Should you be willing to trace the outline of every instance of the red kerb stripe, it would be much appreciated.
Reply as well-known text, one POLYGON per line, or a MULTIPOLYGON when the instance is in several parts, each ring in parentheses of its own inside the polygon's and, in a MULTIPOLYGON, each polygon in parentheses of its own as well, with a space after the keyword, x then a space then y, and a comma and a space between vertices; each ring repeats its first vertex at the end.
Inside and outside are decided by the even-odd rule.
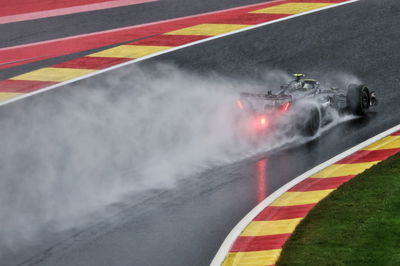
POLYGON ((316 205, 314 204, 307 204, 307 205, 285 206, 270 206, 263 210, 254 220, 255 221, 269 221, 287 219, 301 218, 306 216, 311 209, 316 205))
POLYGON ((237 238, 235 242, 231 248, 230 252, 245 252, 258 251, 276 249, 281 249, 284 244, 290 236, 292 234, 278 234, 280 235, 261 236, 249 237, 245 236, 241 236, 237 238))
POLYGON ((109 67, 132 60, 133 59, 127 58, 121 58, 95 57, 82 57, 76 59, 58 64, 53 66, 53 67, 62 68, 68 68, 89 69, 103 69, 109 67))
POLYGON ((384 160, 392 156, 398 152, 400 151, 400 148, 396 149, 392 149, 376 150, 361 150, 337 162, 337 164, 347 164, 356 163, 371 162, 384 160))
POLYGON ((339 186, 355 177, 356 176, 353 175, 349 176, 338 177, 326 178, 309 178, 303 181, 288 191, 293 192, 312 191, 321 190, 334 189, 339 187, 339 186))
POLYGON ((249 13, 246 13, 242 14, 228 14, 221 16, 210 18, 210 19, 208 23, 231 24, 235 24, 254 25, 259 24, 289 16, 289 14, 263 14, 249 13))
POLYGON ((130 43, 128 44, 137 45, 141 45, 160 46, 178 46, 193 42, 207 38, 209 37, 207 36, 203 36, 181 35, 158 35, 156 36, 150 37, 142 40, 130 43))
POLYGON ((393 132, 392 136, 400 136, 400 131, 398 131, 394 133, 393 132))

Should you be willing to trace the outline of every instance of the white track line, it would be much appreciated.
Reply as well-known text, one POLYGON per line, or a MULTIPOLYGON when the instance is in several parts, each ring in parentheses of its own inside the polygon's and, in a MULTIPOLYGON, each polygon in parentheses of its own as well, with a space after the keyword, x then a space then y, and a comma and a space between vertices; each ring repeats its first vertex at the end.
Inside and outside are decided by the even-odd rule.
POLYGON ((272 24, 302 16, 313 13, 332 8, 360 1, 362 0, 352 0, 350 1, 336 4, 318 9, 313 10, 279 19, 256 25, 235 31, 212 37, 194 42, 166 50, 133 60, 101 70, 76 78, 66 81, 29 93, 22 95, 0 103, 0 106, 2 106, 31 96, 51 90, 83 79, 89 78, 96 75, 119 68, 142 61, 164 54, 168 53, 191 46, 195 45, 227 36, 250 30, 272 24))
POLYGON ((316 173, 337 162, 371 144, 391 134, 400 130, 400 125, 398 125, 381 133, 355 146, 348 150, 313 168, 304 173, 281 187, 265 199, 249 212, 231 231, 222 244, 211 263, 211 266, 220 266, 223 262, 235 240, 239 237, 241 233, 254 218, 274 201, 284 193, 302 181, 306 179, 316 173))

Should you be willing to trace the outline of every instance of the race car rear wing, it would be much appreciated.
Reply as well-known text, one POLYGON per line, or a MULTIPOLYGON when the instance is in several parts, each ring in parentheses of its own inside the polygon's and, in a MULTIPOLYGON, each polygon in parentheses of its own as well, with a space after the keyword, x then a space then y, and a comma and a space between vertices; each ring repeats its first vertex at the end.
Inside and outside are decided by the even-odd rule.
POLYGON ((243 92, 239 94, 241 98, 250 98, 264 100, 284 101, 292 101, 292 97, 291 95, 283 94, 272 94, 271 92, 265 93, 253 93, 243 92))

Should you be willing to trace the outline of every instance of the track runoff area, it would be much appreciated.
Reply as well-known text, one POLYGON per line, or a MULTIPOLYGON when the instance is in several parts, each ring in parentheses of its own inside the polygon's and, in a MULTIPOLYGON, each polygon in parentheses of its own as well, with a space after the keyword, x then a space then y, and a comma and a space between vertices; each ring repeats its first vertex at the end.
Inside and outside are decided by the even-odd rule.
POLYGON ((162 54, 214 39, 289 19, 314 12, 359 1, 355 0, 348 1, 342 0, 278 0, 215 12, 126 28, 40 43, 0 49, 0 56, 4 62, 0 67, 8 67, 45 59, 51 57, 74 53, 87 49, 89 43, 92 49, 101 46, 110 45, 110 40, 117 43, 129 40, 137 40, 119 45, 80 57, 69 61, 39 69, 10 78, 6 80, 0 81, 0 105, 2 105, 82 79, 86 78, 120 67, 137 62, 162 54), (51 51, 48 55, 37 57, 38 51, 51 51))

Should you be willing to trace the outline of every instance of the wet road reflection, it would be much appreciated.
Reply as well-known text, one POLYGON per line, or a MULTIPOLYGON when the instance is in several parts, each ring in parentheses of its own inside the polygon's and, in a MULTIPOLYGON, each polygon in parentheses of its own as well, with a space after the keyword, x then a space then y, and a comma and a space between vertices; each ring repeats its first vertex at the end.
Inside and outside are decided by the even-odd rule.
POLYGON ((257 199, 257 203, 259 203, 265 199, 267 195, 267 173, 268 161, 267 159, 263 159, 263 160, 258 161, 256 165, 257 165, 257 176, 258 180, 257 199))

